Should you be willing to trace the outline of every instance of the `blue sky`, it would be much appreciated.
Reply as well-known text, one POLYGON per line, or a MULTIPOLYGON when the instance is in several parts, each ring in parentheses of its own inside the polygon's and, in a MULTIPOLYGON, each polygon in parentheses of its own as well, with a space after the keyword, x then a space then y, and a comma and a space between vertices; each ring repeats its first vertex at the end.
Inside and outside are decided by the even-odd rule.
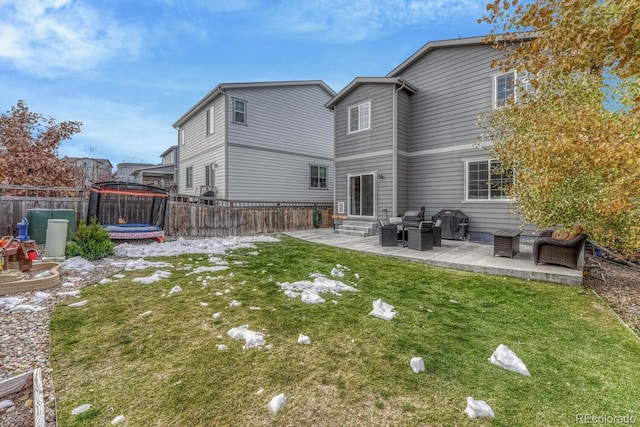
POLYGON ((30 109, 59 120, 83 121, 83 132, 62 143, 59 156, 108 158, 114 166, 121 162, 159 163, 161 153, 177 142, 177 131, 171 127, 177 119, 219 83, 294 80, 322 80, 338 92, 355 77, 384 76, 429 41, 484 35, 489 28, 476 22, 485 9, 486 0, 112 0, 0 0, 0 110, 4 114, 22 98, 30 109))

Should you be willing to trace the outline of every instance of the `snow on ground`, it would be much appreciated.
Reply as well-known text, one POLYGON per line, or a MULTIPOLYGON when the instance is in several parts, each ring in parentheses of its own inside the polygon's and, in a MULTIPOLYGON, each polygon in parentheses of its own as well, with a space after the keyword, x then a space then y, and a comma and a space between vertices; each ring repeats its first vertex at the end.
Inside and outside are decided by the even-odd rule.
MULTIPOLYGON (((309 275, 314 281, 304 280, 291 283, 287 282, 277 284, 283 289, 286 296, 293 298, 300 296, 302 301, 306 303, 313 304, 324 303, 325 299, 320 296, 320 293, 331 293, 340 297, 340 292, 358 292, 356 288, 347 285, 340 281, 330 279, 320 273, 313 273, 309 275)), ((332 271, 332 276, 344 277, 344 272, 349 269, 338 264, 332 271), (338 271, 343 274, 334 274, 338 271)))
POLYGON ((215 254, 224 254, 226 251, 241 248, 254 248, 253 242, 275 242, 280 241, 276 238, 268 236, 254 236, 252 237, 233 237, 219 238, 197 239, 192 240, 188 239, 180 238, 174 241, 168 241, 161 243, 155 242, 143 245, 138 245, 125 243, 115 246, 115 256, 131 257, 172 256, 192 253, 215 254))

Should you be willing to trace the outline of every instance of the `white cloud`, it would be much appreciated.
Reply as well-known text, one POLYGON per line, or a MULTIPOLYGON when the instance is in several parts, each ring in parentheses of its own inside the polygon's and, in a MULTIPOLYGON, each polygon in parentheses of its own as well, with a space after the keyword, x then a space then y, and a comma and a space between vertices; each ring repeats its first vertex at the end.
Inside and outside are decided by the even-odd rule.
POLYGON ((285 0, 278 6, 270 10, 267 19, 273 32, 292 33, 310 36, 319 39, 335 41, 353 42, 377 37, 380 33, 387 33, 410 27, 427 27, 436 22, 447 21, 481 15, 487 0, 319 0, 311 2, 300 0, 285 0))
POLYGON ((40 77, 52 77, 91 70, 104 61, 121 56, 136 54, 140 47, 141 41, 138 31, 133 27, 120 24, 110 17, 107 11, 99 11, 79 1, 67 0, 0 0, 0 62, 8 63, 23 73, 40 77))

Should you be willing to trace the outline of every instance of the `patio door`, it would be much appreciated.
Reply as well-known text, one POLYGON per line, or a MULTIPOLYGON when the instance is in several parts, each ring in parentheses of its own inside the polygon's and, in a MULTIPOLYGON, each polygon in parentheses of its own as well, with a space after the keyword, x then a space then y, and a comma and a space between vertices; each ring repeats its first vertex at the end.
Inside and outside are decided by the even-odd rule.
POLYGON ((361 175, 357 175, 349 176, 349 186, 348 190, 349 204, 349 215, 354 216, 374 216, 374 174, 363 174, 361 175))

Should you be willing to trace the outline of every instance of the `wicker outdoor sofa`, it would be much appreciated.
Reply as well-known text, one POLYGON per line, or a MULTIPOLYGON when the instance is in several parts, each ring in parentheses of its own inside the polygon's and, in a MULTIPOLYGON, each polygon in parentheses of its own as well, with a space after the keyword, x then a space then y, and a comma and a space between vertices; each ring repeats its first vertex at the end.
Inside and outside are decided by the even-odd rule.
POLYGON ((552 238, 552 234, 554 230, 544 230, 539 237, 534 243, 533 248, 533 255, 535 264, 543 263, 560 265, 575 269, 577 269, 579 260, 587 239, 587 234, 581 233, 569 240, 552 238))

